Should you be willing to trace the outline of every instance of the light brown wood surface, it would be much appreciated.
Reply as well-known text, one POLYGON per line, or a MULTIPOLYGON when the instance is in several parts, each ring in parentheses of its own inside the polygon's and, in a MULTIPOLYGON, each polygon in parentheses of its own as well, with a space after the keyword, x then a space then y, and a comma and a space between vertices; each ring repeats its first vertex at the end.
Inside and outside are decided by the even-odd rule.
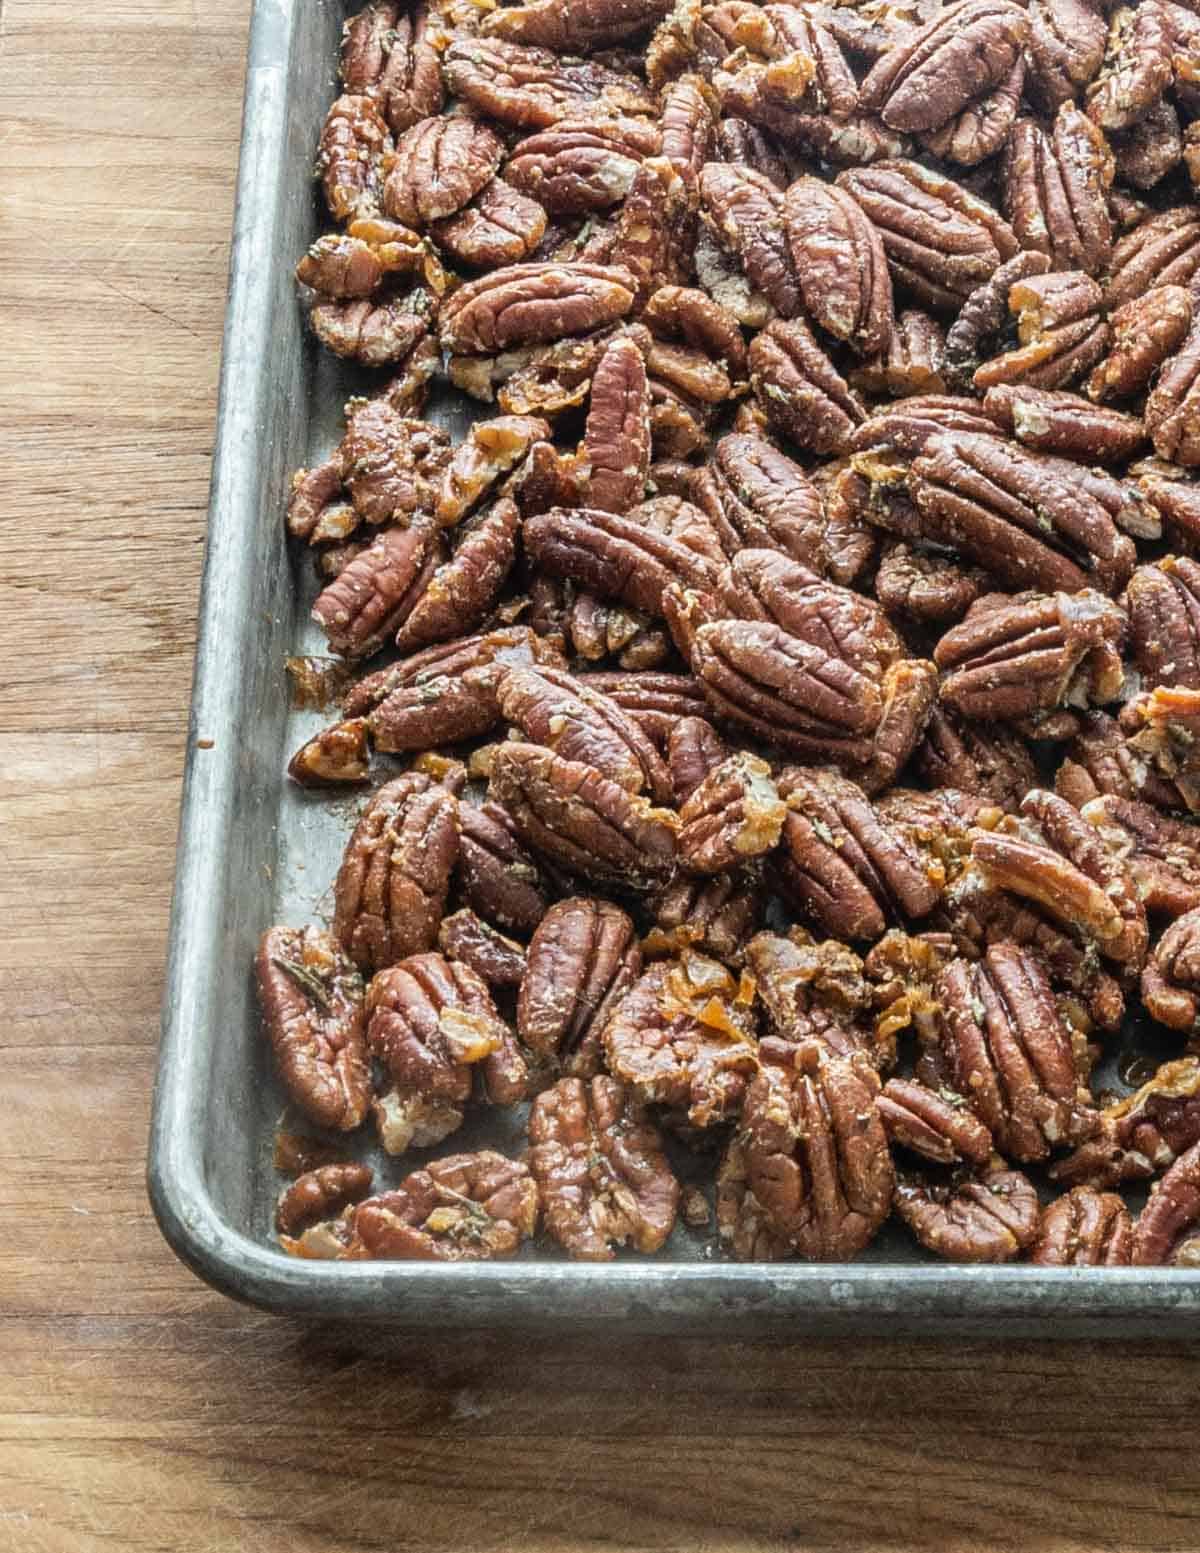
POLYGON ((248 1313, 204 1289, 171 1257, 146 1207, 143 1171, 211 440, 249 0, 4 0, 0 12, 0 677, 0 1160, 0 1553, 331 1550, 788 1549, 1198 1549, 1195 1473, 1200 1361, 1189 1347, 770 1343, 717 1346, 698 1340, 529 1341, 463 1331, 403 1343, 383 1357, 368 1338, 248 1313))

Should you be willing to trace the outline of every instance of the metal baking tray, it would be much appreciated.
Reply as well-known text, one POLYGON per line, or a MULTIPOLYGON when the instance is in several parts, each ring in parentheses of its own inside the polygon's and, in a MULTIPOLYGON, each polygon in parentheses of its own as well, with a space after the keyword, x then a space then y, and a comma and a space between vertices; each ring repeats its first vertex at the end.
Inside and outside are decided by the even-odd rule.
MULTIPOLYGON (((199 1275, 228 1295, 274 1310, 419 1327, 481 1325, 569 1328, 583 1322, 641 1330, 851 1332, 1180 1335, 1200 1309, 1200 1271, 945 1266, 923 1260, 902 1228, 891 1224, 862 1260, 847 1265, 733 1264, 716 1258, 711 1239, 680 1228, 657 1258, 623 1257, 608 1265, 578 1265, 537 1246, 510 1262, 470 1265, 301 1261, 275 1248, 271 1220, 280 1182, 271 1165, 273 1135, 285 1108, 259 1027, 251 969, 257 937, 272 922, 322 921, 355 803, 305 793, 282 779, 287 754, 327 719, 289 708, 285 656, 324 648, 307 612, 317 585, 307 557, 289 557, 281 519, 289 472, 329 450, 340 436, 341 406, 368 381, 313 346, 297 306, 291 270, 321 221, 311 168, 320 121, 336 90, 335 64, 341 25, 351 7, 336 0, 257 0, 253 12, 206 554, 148 1175, 153 1210, 170 1245, 199 1275)), ((514 1151, 524 1139, 521 1113, 471 1121, 438 1152, 488 1145, 514 1151)), ((412 1164, 369 1155, 381 1182, 397 1180, 412 1164)), ((440 411, 444 423, 466 422, 460 406, 440 411)), ((680 1167, 695 1172, 695 1161, 681 1150, 680 1167)))

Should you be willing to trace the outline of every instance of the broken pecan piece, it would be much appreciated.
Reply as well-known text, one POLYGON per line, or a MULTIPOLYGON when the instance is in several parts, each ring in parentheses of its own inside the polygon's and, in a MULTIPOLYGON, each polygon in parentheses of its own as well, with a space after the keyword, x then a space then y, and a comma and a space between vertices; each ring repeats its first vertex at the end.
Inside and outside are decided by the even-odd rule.
POLYGON ((1200 1029, 1200 907, 1180 917, 1169 925, 1155 947, 1142 973, 1142 997, 1148 1011, 1158 1022, 1174 1029, 1190 1032, 1200 1029))
POLYGON ((449 435, 441 428, 412 417, 394 403, 390 391, 369 401, 351 401, 346 432, 336 451, 341 475, 359 516, 369 525, 397 524, 407 528, 432 512, 439 484, 451 454, 449 435))
POLYGON ((323 730, 305 743, 292 758, 288 766, 288 775, 302 787, 339 786, 367 781, 370 770, 370 757, 367 719, 358 718, 337 723, 323 730))
POLYGON ((942 393, 947 388, 942 371, 945 340, 940 325, 926 313, 907 309, 894 318, 890 340, 883 354, 860 364, 849 372, 848 380, 852 388, 872 394, 889 395, 896 398, 942 393))
POLYGON ((916 756, 916 770, 931 787, 956 789, 989 800, 1006 810, 1016 810, 1024 794, 1038 784, 1038 773, 1024 741, 1006 728, 974 723, 940 705, 934 708, 916 756))
POLYGON ((1200 907, 1200 826, 1189 820, 1170 819, 1148 803, 1107 794, 1083 805, 1082 816, 1099 831, 1107 846, 1125 862, 1147 911, 1176 915, 1200 907))
POLYGON ((538 1215, 538 1187, 526 1166, 487 1149, 476 1153, 446 1156, 405 1177, 398 1188, 360 1203, 354 1214, 355 1233, 367 1257, 378 1259, 472 1261, 509 1256, 536 1230, 538 1215))
POLYGON ((703 875, 720 873, 773 850, 779 841, 787 808, 778 796, 768 763, 743 751, 720 763, 694 790, 678 811, 681 824, 678 844, 680 864, 688 872, 703 875))
POLYGON ((656 924, 644 943, 647 954, 675 954, 691 946, 729 965, 740 966, 746 941, 757 927, 761 913, 761 893, 752 874, 738 872, 697 879, 680 877, 650 898, 656 924))
POLYGON ((265 1027, 286 1092, 294 1104, 316 1124, 345 1131, 357 1127, 365 1117, 372 1087, 365 1040, 364 988, 356 970, 331 936, 312 928, 273 927, 262 936, 254 966, 265 1027))
POLYGON ((1051 1168, 1050 1175, 1056 1182, 1070 1186, 1084 1184, 1103 1191, 1127 1181, 1145 1180, 1170 1166, 1177 1157, 1200 1140, 1200 1062, 1192 1056, 1163 1064, 1136 1092, 1102 1111, 1099 1133, 1051 1168))
POLYGON ((996 1169, 934 1181, 921 1176, 902 1177, 896 1188, 895 1209, 922 1246, 947 1260, 971 1262, 1002 1263, 1019 1256, 1037 1237, 1040 1221, 1040 1207, 1036 1190, 1024 1174, 1014 1170, 996 1169))
POLYGON ((280 1236, 292 1240, 320 1221, 333 1219, 348 1205, 365 1197, 370 1190, 373 1177, 370 1168, 356 1163, 332 1163, 308 1171, 299 1176, 281 1195, 276 1208, 275 1223, 280 1236))
POLYGON ((1009 292, 1014 282, 1048 272, 1051 260, 1045 255, 1027 249, 1008 259, 966 296, 955 320, 947 332, 943 361, 943 368, 949 388, 964 389, 969 387, 994 337, 1000 336, 1010 325, 1009 292))
POLYGON ((1134 1266, 1159 1265, 1195 1266, 1200 1248, 1197 1227, 1200 1222, 1200 1144, 1196 1144, 1180 1156, 1154 1186, 1134 1228, 1131 1262, 1134 1266))
POLYGON ((862 1018, 869 1006, 870 989, 863 975, 863 963, 851 949, 837 940, 814 941, 802 928, 792 928, 786 938, 770 932, 757 933, 746 946, 745 960, 766 1014, 770 1032, 760 1041, 761 1060, 790 1064, 800 1044, 814 1041, 833 1056, 848 1059, 856 1053, 865 1055, 874 1069, 889 1068, 895 1061, 895 1042, 876 1038, 862 1018))
POLYGON ((477 974, 489 987, 518 987, 526 972, 526 955, 523 946, 498 932, 468 907, 442 919, 438 935, 438 948, 450 961, 461 961, 477 974))
POLYGON ((414 588, 399 612, 395 643, 402 652, 409 652, 452 638, 463 629, 470 630, 479 625, 495 603, 515 559, 521 520, 515 502, 504 496, 487 511, 472 518, 460 529, 453 555, 435 568, 419 591, 414 588))
POLYGON ((663 1151, 660 1133, 649 1121, 644 1108, 619 1082, 601 1075, 588 1082, 569 1076, 536 1097, 529 1118, 529 1165, 540 1191, 545 1229, 573 1258, 596 1261, 612 1260, 615 1246, 627 1245, 644 1254, 660 1250, 675 1226, 681 1190, 663 1151))
POLYGON ((897 613, 923 624, 937 625, 960 619, 989 586, 988 575, 976 567, 964 567, 949 556, 921 551, 898 541, 891 541, 884 546, 874 584, 876 596, 889 613, 897 613))

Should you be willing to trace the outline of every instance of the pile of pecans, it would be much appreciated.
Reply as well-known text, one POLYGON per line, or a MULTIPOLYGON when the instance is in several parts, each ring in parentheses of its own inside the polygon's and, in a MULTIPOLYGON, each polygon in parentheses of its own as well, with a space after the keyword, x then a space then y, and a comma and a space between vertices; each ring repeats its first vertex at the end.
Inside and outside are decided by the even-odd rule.
POLYGON ((444 1152, 373 1196, 371 1172, 318 1139, 290 1139, 278 1226, 285 1248, 309 1256, 476 1258, 510 1253, 535 1232, 583 1259, 659 1250, 681 1217, 739 1259, 852 1258, 894 1213, 934 1256, 1081 1265, 1200 1263, 1200 965, 1200 541, 1200 202, 1200 12, 1169 0, 980 0, 778 4, 730 0, 537 0, 515 5, 374 0, 345 26, 341 95, 322 130, 318 170, 335 227, 298 264, 312 329, 328 349, 385 372, 378 393, 347 404, 345 436, 326 463, 296 474, 286 522, 324 579, 313 613, 341 663, 361 666, 337 721, 294 755, 293 779, 337 789, 383 775, 360 813, 335 883, 333 928, 271 928, 256 965, 267 1029, 290 1101, 317 1126, 346 1134, 370 1119, 389 1155, 446 1145, 475 1108, 529 1103, 525 1157, 444 1152), (1093 1065, 1140 1004, 1172 1057, 1125 1099, 1098 1092, 1093 1065), (420 415, 437 377, 488 406, 460 445, 420 415), (670 1160, 682 1148, 709 1162, 715 1198, 682 1188, 670 1160), (1154 1183, 1136 1222, 1116 1188, 1154 1183))

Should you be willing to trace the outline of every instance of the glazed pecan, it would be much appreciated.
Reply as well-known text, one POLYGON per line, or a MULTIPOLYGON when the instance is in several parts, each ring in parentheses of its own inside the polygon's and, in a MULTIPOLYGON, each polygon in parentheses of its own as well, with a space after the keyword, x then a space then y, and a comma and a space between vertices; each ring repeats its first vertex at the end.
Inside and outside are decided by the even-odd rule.
POLYGON ((499 681, 496 694, 505 719, 519 727, 526 738, 546 747, 567 761, 583 761, 632 794, 647 790, 657 803, 670 803, 673 795, 670 773, 650 740, 631 715, 610 698, 569 673, 549 667, 507 669, 499 681))
POLYGON ((553 905, 542 919, 531 941, 517 1005, 517 1029, 522 1040, 539 1058, 556 1058, 567 1072, 588 1078, 601 1069, 600 1035, 617 1005, 642 971, 642 958, 633 923, 625 913, 607 901, 576 896, 553 905))
POLYGON ((1156 286, 1143 296, 1132 298, 1109 316, 1114 338, 1110 352, 1095 368, 1087 382, 1087 393, 1092 399, 1127 398, 1141 392, 1187 336, 1192 317, 1191 295, 1184 286, 1156 286))
POLYGON ((728 163, 708 163, 700 174, 700 193, 703 208, 727 249, 737 256, 751 285, 764 295, 782 318, 794 317, 801 309, 800 288, 782 222, 783 197, 770 178, 749 168, 728 163))
POLYGON ((1097 74, 1104 56, 1107 32, 1102 13, 1088 0, 1031 0, 1028 10, 1030 33, 1026 48, 1027 70, 1026 88, 1029 95, 1044 112, 1053 113, 1062 103, 1072 100, 1097 74))
POLYGON ((711 94, 702 79, 691 74, 673 82, 663 92, 662 121, 662 156, 674 175, 668 182, 671 193, 672 217, 682 217, 679 230, 673 234, 672 246, 676 257, 690 265, 689 247, 695 231, 695 215, 699 202, 699 175, 709 156, 714 134, 714 116, 711 94), (675 188, 676 179, 681 187, 675 188))
POLYGON ((732 434, 717 441, 707 467, 694 472, 691 484, 692 497, 706 512, 718 530, 726 553, 732 556, 744 547, 778 550, 843 584, 850 579, 835 574, 825 537, 826 522, 820 496, 799 466, 762 437, 732 434))
POLYGON ((1169 557, 1155 564, 1139 567, 1131 578, 1123 599, 1130 619, 1130 651, 1145 688, 1152 689, 1158 685, 1176 685, 1200 691, 1200 564, 1186 557, 1169 557))
POLYGON ((852 430, 866 418, 864 409, 802 319, 772 322, 752 340, 749 355, 751 389, 770 425, 797 445, 828 455, 845 452, 852 430))
POLYGON ((506 415, 473 423, 465 439, 455 449, 444 471, 433 515, 439 526, 450 527, 459 523, 474 510, 499 481, 524 459, 534 444, 551 436, 549 424, 538 416, 506 415))
POLYGON ((760 1043, 761 1060, 790 1064, 800 1044, 814 1041, 832 1056, 849 1059, 856 1053, 864 1055, 876 1070, 892 1066, 896 1054, 894 1041, 876 1039, 863 1017, 869 1009, 871 990, 863 975, 863 961, 844 944, 832 939, 818 942, 801 928, 793 927, 786 938, 770 932, 757 933, 745 947, 745 960, 767 1017, 769 1030, 760 1043))
POLYGON ((479 807, 463 803, 459 812, 460 830, 458 880, 466 899, 482 917, 498 926, 523 935, 532 934, 547 911, 548 903, 538 868, 516 839, 506 810, 488 802, 479 807))
POLYGON ((1154 107, 1171 81, 1174 33, 1167 5, 1160 0, 1147 0, 1133 8, 1122 8, 1113 15, 1103 68, 1087 92, 1087 112, 1103 130, 1126 129, 1154 107))
POLYGON ((472 1261, 509 1256, 536 1230, 539 1209, 537 1185, 526 1166, 489 1150, 443 1157, 408 1175, 397 1188, 359 1204, 354 1216, 354 1229, 366 1257, 380 1259, 472 1261))
POLYGON ((1153 188, 1182 160, 1184 149, 1178 114, 1171 102, 1161 99, 1125 132, 1112 134, 1112 151, 1117 173, 1123 182, 1144 190, 1153 188))
POLYGON ((1008 259, 967 296, 947 333, 942 363, 948 387, 961 390, 969 387, 988 350, 990 342, 1009 327, 1009 290, 1015 282, 1049 271, 1050 259, 1042 253, 1025 250, 1008 259))
POLYGON ((1190 1032, 1200 1029, 1200 909, 1193 909, 1170 924, 1155 947, 1142 973, 1142 996, 1147 1009, 1155 1019, 1171 1028, 1190 1032))
POLYGON ((463 962, 490 987, 518 987, 526 972, 526 954, 522 945, 498 932, 468 907, 442 919, 438 935, 438 947, 448 960, 463 962))
POLYGON ((276 1207, 275 1224, 280 1236, 292 1240, 320 1221, 333 1219, 348 1205, 364 1198, 370 1191, 373 1175, 368 1167, 354 1163, 332 1163, 306 1172, 298 1177, 281 1195, 276 1207))
POLYGON ((1090 404, 1076 394, 1021 385, 997 385, 986 390, 984 408, 1023 445, 1035 450, 1060 455, 1085 463, 1125 463, 1141 449, 1147 437, 1140 418, 1090 404))
POLYGON ((1109 702, 1117 698, 1125 681, 1120 653, 1128 622, 1122 610, 1101 594, 1086 589, 1076 594, 991 594, 974 603, 963 621, 942 636, 933 657, 942 672, 941 701, 966 716, 983 720, 1028 718, 1037 712, 1109 702))
POLYGON ((438 55, 429 37, 428 18, 422 6, 409 15, 403 7, 388 0, 375 0, 346 24, 343 34, 341 76, 349 92, 369 92, 377 99, 393 132, 399 134, 424 117, 437 113, 442 105, 442 89, 438 55))
POLYGON ((643 499, 650 463, 650 399, 643 356, 633 339, 619 336, 606 347, 594 369, 582 454, 586 469, 588 502, 592 507, 623 514, 643 499))
POLYGON ((504 169, 504 179, 535 200, 552 216, 578 215, 609 209, 627 196, 642 160, 661 151, 661 129, 651 122, 627 117, 608 120, 601 118, 565 119, 516 143, 504 169))
POLYGON ((265 1028, 287 1096, 306 1116, 319 1125, 348 1131, 358 1126, 365 1117, 372 1087, 365 1041, 365 1018, 362 979, 332 937, 309 926, 299 930, 281 926, 269 929, 261 939, 255 964, 256 980, 265 1028))
POLYGON ((641 891, 661 882, 674 869, 677 821, 672 813, 652 808, 645 799, 630 794, 589 765, 562 759, 535 745, 511 742, 498 749, 491 771, 490 796, 508 811, 518 836, 539 855, 587 879, 641 891))
POLYGON ((937 1164, 954 1165, 965 1163, 985 1167, 991 1158, 993 1143, 990 1131, 972 1112, 963 1096, 946 1089, 935 1091, 910 1079, 890 1078, 875 1103, 890 1144, 902 1146, 937 1164))
MULTIPOLYGON (((1169 1167, 1177 1157, 1200 1140, 1200 1062, 1191 1056, 1163 1064, 1136 1092, 1102 1111, 1099 1133, 1050 1169, 1053 1180, 1066 1186, 1085 1185, 1104 1191, 1128 1181, 1146 1180, 1169 1167)), ((1190 1023, 1174 1027, 1191 1029, 1190 1023)))
POLYGON ((844 189, 812 177, 801 177, 789 187, 784 202, 783 217, 796 274, 807 313, 833 336, 850 344, 862 356, 871 357, 887 349, 892 334, 893 314, 891 282, 880 236, 860 206, 844 189))
POLYGON ((372 400, 350 402, 346 432, 336 451, 341 475, 357 512, 366 524, 377 525, 396 523, 406 527, 432 512, 440 480, 451 455, 449 435, 442 429, 412 417, 394 403, 390 391, 372 400))
POLYGON ((313 308, 309 315, 310 327, 324 346, 340 357, 354 359, 372 367, 393 366, 404 363, 414 380, 409 399, 415 409, 420 384, 432 376, 438 365, 436 345, 428 331, 427 293, 418 292, 394 301, 355 300, 323 303, 313 308))
POLYGON ((362 782, 369 778, 370 762, 367 720, 360 718, 339 722, 323 730, 301 746, 288 764, 288 775, 301 786, 310 787, 337 786, 362 782))
POLYGON ((691 946, 729 965, 740 965, 746 941, 758 925, 762 903, 753 876, 744 872, 697 879, 680 877, 650 898, 656 925, 645 941, 646 952, 676 954, 691 946))
POLYGON ((414 587, 400 612, 395 640, 401 652, 412 652, 431 644, 451 639, 458 631, 478 627, 495 602, 514 562, 521 521, 515 502, 505 497, 495 502, 491 508, 469 520, 460 531, 454 553, 431 572, 419 592, 414 587))
POLYGON ((1179 205, 1151 216, 1125 235, 1115 246, 1104 293, 1104 305, 1111 313, 1158 287, 1172 285, 1186 288, 1200 265, 1200 208, 1194 205, 1179 205))
POLYGON ((530 256, 542 238, 547 224, 546 212, 536 201, 526 197, 500 178, 492 178, 472 201, 455 214, 430 223, 430 234, 442 250, 454 261, 473 268, 494 267, 516 263, 530 256))
POLYGON ((885 545, 874 582, 876 597, 889 613, 898 613, 918 622, 934 625, 960 619, 988 587, 988 576, 978 568, 961 566, 952 558, 942 554, 923 552, 896 540, 885 545))
POLYGON ((573 1257, 586 1260, 612 1260, 615 1246, 626 1245, 647 1254, 661 1249, 675 1225, 681 1190, 663 1151, 659 1131, 649 1122, 645 1110, 621 1084, 604 1075, 586 1082, 569 1076, 536 1097, 529 1118, 529 1166, 539 1186, 546 1231, 573 1257))
MULTIPOLYGON (((747 360, 746 347, 737 319, 701 290, 684 286, 660 285, 650 298, 642 313, 642 322, 648 326, 656 342, 678 340, 700 353, 728 377, 744 378, 747 360)), ((656 345, 652 343, 647 352, 648 364, 652 373, 665 359, 656 345)))
POLYGON ((450 879, 458 851, 457 802, 449 791, 417 773, 409 773, 382 786, 367 805, 347 845, 334 887, 334 936, 363 971, 375 971, 433 946, 444 911, 450 879))
POLYGON ((1068 746, 1055 779, 1056 790, 1077 808, 1104 794, 1113 794, 1121 798, 1142 799, 1163 809, 1187 808, 1186 800, 1176 786, 1155 771, 1151 762, 1126 736, 1113 718, 1097 712, 1083 719, 1081 728, 1068 746))
POLYGON ((954 1090, 965 1098, 1004 1154, 1022 1163, 1044 1160, 1053 1148, 1078 1144, 1096 1130, 1100 1121, 1078 1081, 1069 1033, 1059 1015, 1049 982, 1038 958, 1012 944, 993 944, 979 963, 956 959, 940 976, 937 990, 944 1012, 942 1046, 954 1090))
POLYGON ((1121 725, 1130 736, 1130 744, 1151 761, 1156 774, 1174 784, 1190 810, 1200 809, 1200 691, 1162 686, 1125 704, 1120 717, 1121 725))
POLYGON ((1173 1163, 1161 1180, 1152 1187, 1150 1196, 1134 1227, 1131 1261, 1133 1265, 1171 1265, 1195 1267, 1200 1246, 1195 1230, 1200 1220, 1200 1143, 1192 1146, 1173 1163))
POLYGON ((391 152, 391 136, 375 102, 369 95, 347 94, 338 98, 328 111, 321 132, 317 161, 317 171, 330 212, 338 222, 347 222, 359 216, 372 214, 377 210, 380 192, 380 165, 383 154, 391 152))
POLYGON ((1079 1186, 1052 1202, 1043 1211, 1040 1232, 1029 1256, 1033 1264, 1056 1266, 1120 1266, 1129 1264, 1132 1249, 1133 1225, 1128 1209, 1120 1197, 1110 1192, 1102 1193, 1089 1186, 1079 1186))
POLYGON ((1011 1170, 994 1169, 975 1174, 958 1174, 936 1181, 918 1175, 901 1178, 896 1187, 895 1209, 922 1246, 946 1260, 997 1263, 1011 1261, 1036 1240, 1040 1225, 1040 1206, 1035 1188, 1023 1173, 1011 1170))
POLYGON ((551 49, 561 53, 594 50, 643 32, 667 15, 671 8, 671 0, 631 0, 616 6, 609 0, 528 0, 522 4, 497 8, 483 19, 482 34, 514 43, 551 49))
POLYGON ((1191 480, 1184 470, 1160 460, 1144 460, 1130 472, 1137 476, 1136 488, 1149 514, 1165 527, 1173 544, 1189 553, 1200 553, 1200 485, 1191 480))
POLYGON ((949 178, 907 160, 891 160, 840 174, 836 182, 860 204, 880 235, 894 281, 920 303, 938 313, 956 313, 966 299, 1003 263, 1016 255, 1019 245, 1010 227, 992 207, 949 178))
POLYGON ((942 371, 945 340, 940 325, 926 313, 906 309, 894 319, 890 340, 884 354, 860 364, 847 374, 851 387, 864 392, 901 398, 909 396, 943 393, 946 386, 942 371))
MULTIPOLYGON (((898 404, 880 406, 858 429, 851 442, 853 453, 876 455, 867 462, 852 457, 850 467, 882 485, 890 481, 902 483, 906 465, 936 437, 952 433, 997 434, 997 424, 976 399, 955 395, 930 394, 911 397, 898 404)), ((919 537, 915 530, 909 537, 919 537)))
POLYGON ((957 789, 990 801, 1007 810, 1016 810, 1024 794, 1037 785, 1038 774, 1024 741, 1007 729, 973 722, 940 705, 934 709, 916 756, 916 770, 931 787, 957 789))
POLYGON ((843 1060, 827 1056, 815 1042, 797 1048, 792 1065, 764 1064, 747 1090, 738 1136, 745 1152, 746 1186, 774 1233, 807 1260, 842 1261, 859 1254, 874 1237, 889 1212, 895 1179, 885 1133, 874 1103, 878 1079, 862 1057, 843 1060))
POLYGON ((378 291, 387 272, 377 249, 360 238, 341 234, 328 234, 314 242, 296 266, 295 275, 298 282, 323 298, 338 300, 370 298, 378 291))
POLYGON ((651 115, 657 111, 653 96, 637 78, 594 61, 562 59, 546 49, 524 46, 497 39, 463 36, 453 38, 443 57, 443 75, 447 88, 470 106, 506 126, 516 128, 544 127, 585 114, 611 119, 624 114, 651 115))
POLYGON ((691 1125, 704 1128, 729 1119, 740 1107, 748 1077, 757 1066, 752 987, 737 984, 723 965, 686 949, 678 961, 658 964, 643 973, 611 1013, 601 1035, 609 1070, 644 1102, 685 1108, 691 1125))
POLYGON ((558 340, 565 334, 581 334, 614 321, 630 311, 635 297, 633 278, 621 269, 586 263, 560 265, 532 263, 506 266, 465 285, 443 303, 439 323, 442 346, 452 352, 490 352, 527 344, 558 340))
POLYGON ((1045 132, 1031 119, 1018 119, 1007 142, 1002 176, 1005 213, 1022 248, 1044 252, 1059 270, 1080 269, 1093 276, 1102 273, 1112 253, 1112 228, 1106 197, 1113 178, 1113 158, 1101 131, 1069 101, 1059 109, 1051 135, 1045 132))
POLYGON ((1147 399, 1144 414, 1145 426, 1160 457, 1186 467, 1200 466, 1200 357, 1200 321, 1194 318, 1189 331, 1174 355, 1166 361, 1147 399))
POLYGON ((481 192, 499 168, 504 156, 504 145, 490 126, 466 116, 432 116, 415 123, 398 138, 394 154, 386 161, 382 203, 385 214, 418 230, 439 219, 454 215, 481 192))
POLYGON ((1119 532, 1112 514, 1074 468, 1044 455, 1031 453, 995 437, 962 432, 934 437, 910 467, 909 488, 924 522, 923 533, 931 541, 948 544, 1010 586, 1076 592, 1093 583, 1106 591, 1117 592, 1131 574, 1134 558, 1133 542, 1119 532))
POLYGON ((678 845, 680 864, 687 872, 702 875, 717 874, 772 851, 778 843, 787 809, 778 795, 767 763, 743 751, 722 762, 703 780, 682 805, 679 812, 681 826, 678 845))
POLYGON ((700 684, 690 675, 635 672, 631 673, 596 673, 580 676, 584 683, 605 693, 626 710, 632 713, 661 751, 666 749, 671 730, 681 718, 708 716, 708 707, 700 684))
POLYGON ((370 656, 382 645, 422 591, 438 561, 434 536, 428 528, 414 527, 406 529, 392 529, 379 535, 372 544, 355 557, 319 595, 313 607, 313 618, 322 626, 332 649, 348 659, 370 656))
POLYGON ((1083 817, 1098 830, 1108 848, 1123 860, 1133 878, 1147 911, 1177 915, 1200 907, 1200 827, 1190 821, 1171 819, 1149 804, 1114 795, 1107 795, 1090 800, 1082 809, 1083 817))
POLYGON ((1100 315, 1102 294, 1099 285, 1080 270, 1032 277, 1014 284, 1009 291, 1010 310, 1017 316, 1019 345, 976 369, 972 381, 977 390, 985 390, 996 384, 1022 382, 1039 389, 1065 389, 1085 377, 1106 353, 1111 342, 1111 330, 1100 315))

